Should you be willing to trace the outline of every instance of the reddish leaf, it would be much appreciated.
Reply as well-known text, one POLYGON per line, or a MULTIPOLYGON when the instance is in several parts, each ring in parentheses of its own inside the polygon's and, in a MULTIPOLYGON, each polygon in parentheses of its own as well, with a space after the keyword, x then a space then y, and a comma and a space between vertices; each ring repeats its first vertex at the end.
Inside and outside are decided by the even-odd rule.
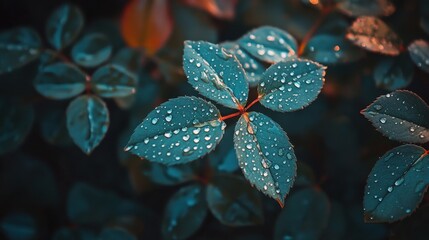
POLYGON ((129 46, 134 47, 140 47, 145 49, 147 53, 151 55, 158 51, 165 43, 168 39, 173 29, 173 24, 169 7, 168 0, 131 0, 125 8, 122 15, 121 24, 121 30, 123 37, 129 46))
POLYGON ((202 9, 206 11, 215 17, 223 19, 227 19, 229 20, 234 18, 235 12, 235 7, 237 4, 238 0, 184 0, 184 2, 190 6, 202 9))

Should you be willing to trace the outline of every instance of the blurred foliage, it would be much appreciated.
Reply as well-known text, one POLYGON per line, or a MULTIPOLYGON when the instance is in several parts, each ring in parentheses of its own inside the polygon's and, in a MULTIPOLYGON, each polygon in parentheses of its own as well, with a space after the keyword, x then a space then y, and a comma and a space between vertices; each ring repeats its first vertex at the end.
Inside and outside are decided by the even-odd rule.
MULTIPOLYGON (((352 239, 428 239, 428 185, 429 93, 428 69, 429 63, 429 6, 426 0, 186 0, 114 0, 102 2, 77 0, 63 1, 1 0, 0 8, 0 239, 80 239, 84 240, 119 239, 352 239), (210 42, 221 46, 236 56, 247 75, 250 84, 249 101, 257 98, 256 86, 272 63, 283 60, 281 49, 286 45, 301 58, 319 62, 327 66, 322 93, 305 109, 287 113, 273 112, 258 104, 252 109, 268 116, 287 132, 297 159, 297 175, 283 208, 247 183, 240 170, 233 142, 235 120, 225 119, 226 127, 223 139, 213 151, 199 160, 185 164, 169 166, 142 159, 123 151, 133 131, 154 108, 172 98, 199 95, 187 82, 182 60, 185 40, 210 42), (289 35, 281 35, 287 44, 279 46, 271 45, 266 33, 257 37, 262 47, 245 48, 254 43, 249 34, 261 26, 269 26, 289 35), (275 53, 273 58, 257 57, 261 49, 275 53)), ((218 106, 223 116, 235 113, 226 107, 218 106)))

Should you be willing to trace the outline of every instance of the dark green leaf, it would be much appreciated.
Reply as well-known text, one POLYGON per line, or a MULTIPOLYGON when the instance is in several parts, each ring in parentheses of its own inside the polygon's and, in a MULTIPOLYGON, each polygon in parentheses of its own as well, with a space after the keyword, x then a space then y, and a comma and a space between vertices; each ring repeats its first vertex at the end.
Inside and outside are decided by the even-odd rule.
POLYGON ((18 68, 23 66, 31 61, 36 59, 39 55, 41 51, 41 41, 38 34, 33 29, 27 28, 16 28, 0 33, 0 74, 12 71, 18 68))
POLYGON ((137 74, 140 68, 141 68, 142 56, 141 51, 135 50, 137 49, 127 48, 122 48, 122 49, 118 51, 111 61, 113 64, 120 65, 124 67, 129 71, 133 73, 137 74))
POLYGON ((58 109, 54 108, 48 108, 48 110, 44 111, 39 121, 40 123, 40 128, 41 134, 45 141, 46 141, 50 144, 58 146, 67 146, 72 144, 72 140, 69 136, 67 129, 66 118, 65 110, 62 108, 58 109))
POLYGON ((42 95, 46 97, 59 100, 64 99, 70 98, 76 96, 81 93, 85 90, 86 78, 85 74, 75 66, 71 64, 65 63, 54 63, 43 68, 39 72, 34 81, 35 89, 42 95))
POLYGON ((409 91, 399 90, 379 97, 370 105, 366 109, 362 110, 362 114, 369 120, 370 120, 376 129, 391 139, 398 141, 413 143, 424 143, 429 141, 429 107, 419 96, 409 91))
POLYGON ((225 129, 226 130, 222 140, 218 146, 210 155, 210 163, 212 167, 218 171, 223 172, 233 172, 239 169, 238 162, 234 147, 233 138, 234 130, 233 126, 225 129))
POLYGON ((381 20, 375 17, 364 16, 366 17, 360 17, 353 22, 352 26, 348 29, 348 33, 346 34, 346 38, 356 45, 370 51, 393 56, 399 55, 402 47, 402 41, 398 35, 387 25, 381 20))
POLYGON ((293 111, 304 108, 317 98, 323 86, 326 67, 312 61, 299 59, 295 59, 284 62, 280 62, 271 66, 264 74, 258 86, 258 96, 262 105, 268 108, 276 111, 285 112, 293 111))
POLYGON ((70 220, 76 224, 101 225, 109 221, 115 215, 121 200, 116 194, 93 187, 85 183, 79 182, 74 185, 68 193, 67 206, 67 215, 70 220))
POLYGON ((221 46, 225 48, 236 56, 237 59, 240 63, 244 69, 247 75, 247 79, 250 86, 253 87, 257 85, 261 78, 265 70, 266 70, 264 65, 257 59, 255 58, 246 51, 241 48, 238 44, 231 42, 226 42, 221 45, 221 46))
POLYGON ((0 115, 1 113, 0 122, 0 155, 14 150, 18 148, 24 141, 26 137, 31 130, 34 118, 34 112, 31 106, 22 104, 14 100, 0 99, 0 115))
POLYGON ((330 64, 347 63, 354 62, 361 59, 364 55, 362 50, 353 45, 342 36, 331 35, 325 34, 320 34, 312 38, 307 44, 303 54, 306 57, 317 62, 325 64, 330 64))
POLYGON ((96 235, 92 231, 84 229, 80 229, 75 227, 67 228, 64 227, 57 230, 56 231, 53 235, 52 240, 95 240, 97 239, 96 235))
POLYGON ((395 6, 388 0, 343 0, 338 3, 338 7, 341 11, 350 16, 388 16, 392 14, 395 10, 395 6))
POLYGON ((76 63, 81 66, 90 68, 95 67, 108 60, 111 55, 112 51, 112 47, 109 41, 105 35, 97 33, 94 33, 86 35, 75 44, 71 52, 71 56, 76 63))
POLYGON ((191 180, 196 178, 196 166, 192 163, 176 165, 171 166, 167 166, 163 164, 155 163, 143 160, 141 161, 145 161, 141 166, 141 170, 143 174, 147 177, 153 182, 160 185, 171 186, 177 185, 191 180))
POLYGON ((116 64, 109 64, 99 68, 93 75, 91 80, 91 84, 95 93, 102 97, 110 98, 111 97, 124 97, 135 93, 138 82, 137 79, 137 75, 131 72, 124 67, 120 65, 116 64))
POLYGON ((423 40, 417 40, 410 44, 408 48, 411 57, 414 62, 418 67, 424 71, 429 73, 429 43, 423 40))
POLYGON ((31 216, 25 213, 17 212, 19 213, 14 213, 7 215, 1 220, 0 225, 3 234, 1 235, 6 237, 6 239, 21 240, 28 240, 37 239, 38 232, 36 220, 31 216))
POLYGON ((183 61, 183 67, 189 83, 204 96, 227 107, 238 109, 246 104, 248 93, 248 85, 245 73, 242 67, 235 56, 224 48, 218 46, 207 42, 199 41, 185 41, 183 61))
POLYGON ((285 60, 296 55, 297 49, 297 44, 294 38, 288 33, 278 28, 266 26, 262 26, 251 31, 238 40, 239 46, 259 60, 271 63, 274 63, 285 60))
POLYGON ((214 149, 221 139, 226 125, 220 118, 220 114, 217 108, 212 104, 202 99, 195 97, 179 97, 164 103, 151 112, 141 124, 135 129, 133 134, 130 139, 126 150, 141 157, 143 157, 151 161, 171 165, 189 162, 197 159, 205 155, 214 149))
POLYGON ((109 124, 109 112, 104 102, 98 97, 91 95, 85 95, 77 98, 71 102, 67 109, 67 126, 69 133, 75 144, 79 146, 84 153, 90 154, 95 147, 97 147, 106 134, 109 124))
POLYGON ((369 222, 391 222, 399 220, 411 214, 417 208, 423 197, 429 183, 429 160, 428 151, 421 147, 409 144, 400 146, 389 151, 378 160, 371 172, 368 178, 365 190, 364 201, 365 220, 369 222))
POLYGON ((259 193, 248 184, 243 178, 229 174, 221 174, 214 177, 208 186, 206 192, 206 196, 209 208, 215 217, 223 224, 231 226, 246 226, 262 224, 264 220, 262 205, 259 193))
POLYGON ((182 188, 172 196, 167 205, 164 214, 162 225, 162 233, 165 239, 186 239, 193 235, 201 226, 207 214, 207 206, 205 198, 205 191, 202 186, 196 184, 188 186, 182 188))
POLYGON ((84 20, 83 15, 80 9, 73 5, 66 4, 57 8, 48 19, 46 27, 46 32, 47 38, 49 42, 55 49, 60 50, 70 45, 78 36, 82 29, 84 24, 84 20))
POLYGON ((414 73, 414 67, 410 58, 407 54, 402 54, 393 58, 391 57, 382 59, 376 66, 373 74, 375 81, 377 87, 383 88, 389 91, 393 91, 398 89, 407 87, 411 83, 414 73))
POLYGON ((320 238, 325 227, 327 226, 330 212, 330 206, 329 199, 323 191, 313 188, 307 188, 293 194, 289 197, 285 203, 285 207, 277 218, 275 226, 274 239, 279 240, 289 239, 312 240, 316 240, 320 238))
POLYGON ((294 181, 296 174, 296 158, 291 144, 286 134, 279 125, 263 114, 255 112, 242 115, 235 128, 234 143, 240 166, 245 176, 253 186, 265 194, 277 200, 283 206, 284 199, 288 193, 294 181))

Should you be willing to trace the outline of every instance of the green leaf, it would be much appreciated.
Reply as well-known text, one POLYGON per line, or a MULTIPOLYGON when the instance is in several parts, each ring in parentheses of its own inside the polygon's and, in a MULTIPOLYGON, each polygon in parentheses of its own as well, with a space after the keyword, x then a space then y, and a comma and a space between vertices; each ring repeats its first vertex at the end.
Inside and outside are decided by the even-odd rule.
POLYGON ((328 223, 330 211, 330 204, 327 195, 321 190, 313 188, 305 188, 293 194, 288 198, 282 211, 276 221, 274 232, 274 239, 277 240, 291 239, 310 240, 315 240, 320 239, 321 236, 328 223))
POLYGON ((419 68, 428 73, 429 73, 429 43, 423 40, 415 40, 414 42, 409 45, 408 49, 411 57, 413 61, 419 68))
POLYGON ((66 4, 57 8, 48 19, 46 27, 46 34, 48 41, 55 49, 60 50, 70 45, 78 36, 82 29, 84 24, 84 20, 83 15, 80 9, 73 5, 66 4))
POLYGON ((198 159, 213 150, 222 138, 226 124, 220 118, 220 114, 217 108, 212 104, 202 99, 195 97, 179 97, 168 101, 159 106, 149 114, 144 120, 134 131, 125 150, 151 161, 169 165, 185 163, 198 159))
POLYGON ((240 166, 245 176, 257 189, 270 197, 275 199, 283 206, 284 199, 288 193, 294 181, 296 174, 296 158, 291 144, 286 134, 279 125, 263 114, 255 112, 250 112, 241 116, 235 128, 234 143, 240 166))
POLYGON ((182 164, 169 166, 163 164, 151 162, 142 159, 142 163, 140 167, 142 174, 148 178, 153 182, 160 185, 167 186, 173 186, 181 184, 192 180, 196 178, 197 173, 197 167, 194 163, 200 163, 196 162, 186 164, 182 164))
POLYGON ((98 97, 91 95, 85 95, 77 98, 71 102, 66 111, 67 119, 67 128, 69 133, 75 144, 79 146, 84 153, 90 154, 95 147, 97 147, 106 134, 109 124, 109 113, 105 103, 98 97))
POLYGON ((347 63, 354 62, 361 59, 364 55, 363 51, 352 44, 343 37, 345 36, 340 36, 325 34, 320 34, 310 39, 304 51, 303 55, 308 58, 317 62, 324 64, 330 64, 347 63))
POLYGON ((395 6, 388 0, 343 0, 338 3, 339 10, 350 16, 388 16, 395 12, 395 6))
POLYGON ((41 41, 38 34, 33 29, 21 27, 22 28, 16 28, 0 33, 0 74, 12 71, 25 65, 31 61, 36 59, 39 55, 41 51, 42 46, 41 41))
POLYGON ((235 56, 224 48, 218 46, 204 41, 185 41, 183 60, 183 67, 189 83, 204 96, 225 106, 230 108, 239 109, 246 104, 248 93, 248 85, 244 71, 235 56))
POLYGON ((423 197, 429 183, 429 160, 428 151, 421 147, 415 145, 407 144, 395 148, 389 151, 378 160, 371 172, 368 178, 365 190, 364 201, 365 220, 369 222, 391 222, 399 220, 411 214, 417 208, 423 197))
POLYGON ((274 63, 286 60, 290 58, 295 56, 297 52, 297 44, 294 38, 288 33, 278 28, 268 26, 264 26, 255 29, 246 34, 241 38, 237 41, 241 48, 242 48, 257 59, 270 63, 274 63))
POLYGON ((364 17, 360 17, 354 21, 351 27, 349 27, 346 38, 356 45, 369 51, 380 53, 382 54, 394 56, 399 55, 402 47, 402 41, 398 35, 387 25, 381 20, 375 17, 366 16, 364 17))
POLYGON ((1 113, 0 122, 0 155, 15 150, 22 144, 29 133, 32 127, 33 122, 34 118, 34 111, 32 106, 23 104, 15 100, 7 99, 0 99, 0 115, 1 113))
POLYGON ((258 96, 262 105, 275 111, 284 112, 289 112, 304 108, 317 98, 323 86, 326 67, 312 61, 299 59, 294 59, 272 65, 264 74, 263 77, 258 86, 258 96))
POLYGON ((223 224, 231 226, 248 226, 262 224, 264 220, 263 214, 262 203, 259 194, 241 177, 230 174, 219 174, 214 177, 207 187, 206 196, 209 208, 215 217, 223 224))
POLYGON ((226 42, 221 44, 221 46, 225 48, 236 56, 237 59, 240 63, 244 69, 246 73, 248 82, 251 87, 257 86, 257 85, 266 69, 262 62, 255 58, 237 44, 232 42, 226 42))
POLYGON ((99 68, 93 75, 91 80, 91 84, 93 89, 95 93, 102 97, 110 98, 113 97, 123 97, 131 95, 135 93, 138 82, 137 79, 137 75, 129 71, 125 68, 120 65, 116 64, 109 64, 99 68))
POLYGON ((204 198, 205 195, 203 187, 197 184, 193 184, 182 188, 171 197, 165 209, 161 228, 164 239, 186 239, 193 235, 201 226, 207 214, 207 206, 206 201, 204 198))
POLYGON ((407 87, 411 82, 414 75, 414 67, 410 58, 407 54, 402 54, 396 57, 390 57, 382 59, 376 66, 374 70, 373 74, 375 81, 377 87, 383 88, 389 91, 393 91, 398 89, 407 87))
POLYGON ((49 98, 60 100, 70 98, 78 95, 85 90, 86 78, 85 74, 74 65, 67 63, 56 63, 49 65, 40 70, 35 79, 34 82, 35 89, 42 95, 49 98))
POLYGON ((391 139, 398 141, 412 143, 424 143, 429 141, 429 106, 418 96, 412 92, 403 90, 400 90, 381 96, 361 112, 374 126, 380 132, 391 139))
POLYGON ((74 62, 81 66, 90 68, 95 67, 99 65, 109 59, 112 53, 112 46, 111 44, 105 35, 98 33, 94 33, 86 35, 75 44, 71 52, 71 56, 74 62))

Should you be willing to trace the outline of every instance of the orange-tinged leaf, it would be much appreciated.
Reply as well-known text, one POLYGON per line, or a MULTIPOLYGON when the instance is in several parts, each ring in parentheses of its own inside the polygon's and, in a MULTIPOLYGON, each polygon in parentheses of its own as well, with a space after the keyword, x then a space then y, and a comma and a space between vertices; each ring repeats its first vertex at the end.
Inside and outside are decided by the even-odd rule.
POLYGON ((124 39, 128 45, 132 47, 143 48, 147 54, 151 55, 157 52, 165 43, 168 39, 173 29, 173 24, 170 12, 168 0, 131 0, 125 8, 122 15, 121 24, 121 31, 124 39))
POLYGON ((238 0, 184 0, 185 3, 193 7, 199 8, 206 11, 215 17, 222 19, 226 19, 230 20, 234 18, 235 12, 235 7, 237 4, 238 0))

